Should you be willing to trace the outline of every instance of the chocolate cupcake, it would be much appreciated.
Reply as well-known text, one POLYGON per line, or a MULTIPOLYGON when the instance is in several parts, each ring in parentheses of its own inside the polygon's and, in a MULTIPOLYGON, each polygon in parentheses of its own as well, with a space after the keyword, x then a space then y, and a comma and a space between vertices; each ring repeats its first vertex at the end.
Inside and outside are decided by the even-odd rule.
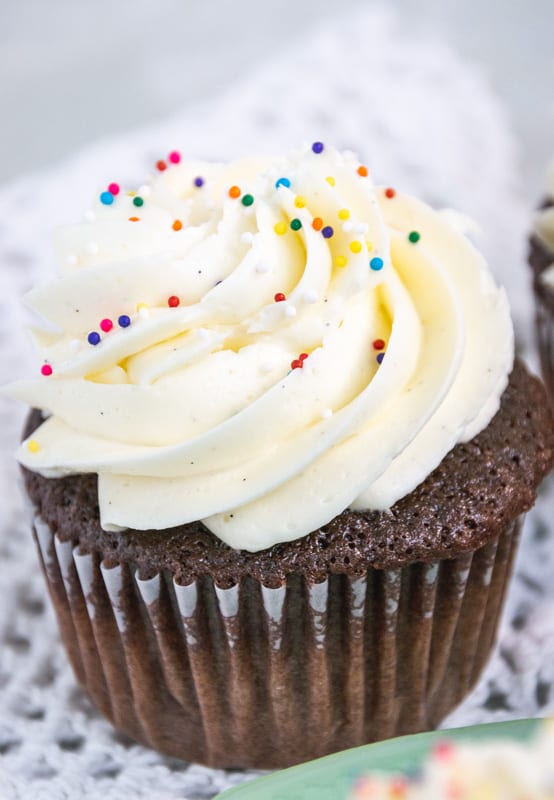
POLYGON ((550 397, 551 403, 554 404, 554 207, 554 175, 553 173, 551 191, 544 201, 540 210, 536 215, 533 232, 530 241, 529 261, 533 271, 533 288, 535 303, 536 339, 540 357, 542 375, 550 397))
POLYGON ((124 194, 115 183, 100 195, 93 222, 65 230, 57 239, 62 278, 30 293, 28 304, 57 325, 58 333, 36 334, 44 356, 41 378, 9 386, 9 393, 50 414, 32 413, 19 450, 43 569, 75 674, 100 709, 119 729, 169 755, 221 767, 281 767, 350 746, 433 727, 470 691, 491 651, 523 514, 532 505, 539 482, 553 464, 554 430, 543 388, 513 357, 513 336, 505 296, 495 285, 480 254, 438 213, 391 188, 373 188, 365 166, 318 143, 282 161, 246 161, 225 165, 180 163, 178 154, 141 194, 124 194))

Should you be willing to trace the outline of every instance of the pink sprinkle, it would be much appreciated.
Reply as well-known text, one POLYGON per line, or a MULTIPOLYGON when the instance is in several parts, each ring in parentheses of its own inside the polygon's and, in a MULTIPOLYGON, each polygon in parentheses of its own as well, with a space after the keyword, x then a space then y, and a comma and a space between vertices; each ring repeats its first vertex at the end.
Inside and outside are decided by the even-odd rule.
POLYGON ((169 153, 168 159, 171 163, 176 164, 180 163, 181 158, 181 154, 177 151, 173 151, 169 153))
POLYGON ((107 319, 103 319, 100 323, 100 327, 103 332, 107 333, 112 330, 113 326, 113 324, 112 320, 105 318, 107 319))
POLYGON ((49 364, 44 364, 41 368, 41 374, 44 376, 51 376, 53 372, 52 366, 49 364))
POLYGON ((120 187, 119 184, 111 182, 108 186, 108 190, 113 196, 118 195, 120 191, 120 187))
POLYGON ((435 744, 433 750, 433 754, 438 760, 445 761, 449 760, 453 756, 455 749, 454 745, 448 740, 441 740, 435 744))

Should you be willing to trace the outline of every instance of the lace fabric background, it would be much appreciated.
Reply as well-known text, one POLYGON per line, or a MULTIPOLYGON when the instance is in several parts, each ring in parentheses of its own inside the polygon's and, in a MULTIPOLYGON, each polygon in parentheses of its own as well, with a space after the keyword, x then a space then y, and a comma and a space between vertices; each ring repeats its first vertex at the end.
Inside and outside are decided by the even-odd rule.
MULTIPOLYGON (((20 179, 0 191, 0 383, 28 374, 37 366, 22 333, 28 319, 20 301, 24 292, 53 271, 48 233, 56 225, 79 218, 96 192, 112 179, 131 186, 140 184, 156 160, 175 147, 191 157, 225 158, 251 151, 278 152, 316 138, 359 151, 377 180, 412 191, 438 207, 452 206, 477 221, 476 239, 511 297, 520 349, 532 359, 531 304, 525 267, 525 238, 530 216, 516 181, 516 150, 502 110, 481 75, 437 41, 417 42, 401 32, 393 13, 376 6, 310 32, 302 43, 217 98, 185 110, 159 125, 98 143, 49 170, 20 179)), ((26 411, 2 399, 0 407, 0 496, 2 500, 0 552, 0 800, 116 800, 134 798, 161 800, 210 798, 223 789, 252 777, 254 773, 217 771, 164 758, 121 737, 95 711, 76 684, 65 657, 39 571, 23 503, 16 489, 17 469, 11 456, 26 411)), ((554 641, 553 534, 549 527, 554 490, 552 479, 543 486, 537 507, 529 514, 495 654, 475 691, 445 722, 445 727, 554 713, 554 641)))

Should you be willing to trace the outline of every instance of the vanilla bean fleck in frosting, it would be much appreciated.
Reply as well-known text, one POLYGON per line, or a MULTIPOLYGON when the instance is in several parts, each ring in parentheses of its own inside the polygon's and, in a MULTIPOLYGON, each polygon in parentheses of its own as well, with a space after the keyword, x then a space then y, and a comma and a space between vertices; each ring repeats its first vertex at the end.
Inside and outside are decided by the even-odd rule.
POLYGON ((187 162, 175 152, 158 164, 158 175, 135 193, 110 183, 85 222, 62 229, 55 240, 60 276, 27 294, 27 304, 52 326, 33 333, 43 358, 42 376, 10 385, 7 393, 51 414, 17 452, 21 464, 48 477, 97 472, 102 527, 106 528, 163 529, 201 519, 214 534, 233 547, 255 551, 308 534, 346 509, 387 509, 422 482, 457 442, 469 440, 487 425, 498 408, 513 362, 513 332, 504 291, 496 287, 481 254, 441 213, 394 189, 374 186, 364 165, 317 142, 286 158, 247 159, 227 164, 187 162))

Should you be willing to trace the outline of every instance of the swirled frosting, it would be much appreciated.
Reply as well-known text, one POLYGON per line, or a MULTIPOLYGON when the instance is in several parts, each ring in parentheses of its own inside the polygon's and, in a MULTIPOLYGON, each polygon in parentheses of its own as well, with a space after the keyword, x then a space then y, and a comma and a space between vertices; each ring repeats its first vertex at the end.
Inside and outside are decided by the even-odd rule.
POLYGON ((457 442, 470 439, 488 424, 497 409, 513 363, 513 334, 505 293, 495 285, 482 256, 444 216, 408 195, 373 185, 364 166, 330 148, 308 147, 286 158, 169 165, 135 195, 112 187, 85 222, 62 229, 55 240, 61 276, 27 294, 27 305, 53 325, 34 334, 50 374, 12 384, 8 393, 51 414, 17 452, 21 464, 48 477, 97 472, 101 521, 103 528, 164 529, 198 519, 230 546, 255 551, 314 531, 345 509, 387 509, 418 485, 457 442))

